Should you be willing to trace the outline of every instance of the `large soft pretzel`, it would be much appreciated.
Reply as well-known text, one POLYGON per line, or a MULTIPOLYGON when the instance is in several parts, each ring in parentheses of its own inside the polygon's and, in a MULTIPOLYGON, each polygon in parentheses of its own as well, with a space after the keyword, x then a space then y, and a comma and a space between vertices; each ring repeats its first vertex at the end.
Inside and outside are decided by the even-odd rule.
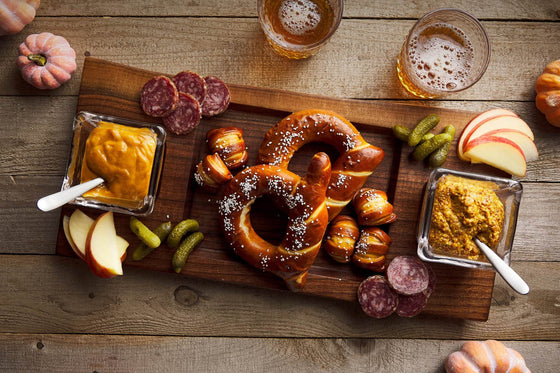
POLYGON ((349 203, 354 195, 363 185, 368 177, 382 160, 384 156, 383 150, 366 142, 359 132, 349 121, 333 112, 321 110, 304 110, 291 114, 283 119, 267 132, 259 150, 257 162, 261 164, 272 164, 286 169, 295 152, 307 143, 316 142, 323 142, 334 146, 339 153, 338 158, 333 162, 331 179, 327 191, 327 204, 330 221, 349 203))
POLYGON ((235 253, 251 265, 261 270, 270 272, 282 278, 291 290, 296 291, 304 286, 308 270, 315 260, 328 224, 328 214, 325 195, 330 178, 331 168, 329 157, 324 153, 318 153, 311 159, 306 176, 302 178, 288 170, 274 165, 259 165, 247 168, 240 172, 229 182, 219 203, 219 212, 225 237, 235 253), (288 215, 288 223, 284 239, 278 246, 271 244, 259 236, 252 227, 250 216, 251 205, 259 196, 269 195, 288 215))

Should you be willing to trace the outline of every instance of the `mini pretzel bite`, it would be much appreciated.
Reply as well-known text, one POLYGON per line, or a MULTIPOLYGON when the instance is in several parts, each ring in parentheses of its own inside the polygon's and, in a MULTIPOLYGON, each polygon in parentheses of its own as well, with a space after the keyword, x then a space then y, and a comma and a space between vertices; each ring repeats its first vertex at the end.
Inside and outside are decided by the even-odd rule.
POLYGON ((225 127, 213 129, 207 132, 206 139, 210 153, 218 153, 226 165, 228 169, 236 169, 242 167, 247 163, 248 155, 243 137, 243 130, 235 127, 225 127))
POLYGON ((336 261, 342 263, 349 263, 354 252, 355 243, 359 236, 359 228, 355 220, 351 216, 345 215, 339 215, 334 218, 329 227, 324 245, 325 251, 336 261))
POLYGON ((377 272, 381 272, 385 270, 386 259, 385 256, 393 240, 383 231, 377 227, 365 227, 360 233, 360 237, 355 247, 354 253, 352 257, 352 262, 359 267, 377 272))
POLYGON ((393 206, 388 202, 386 193, 380 190, 369 188, 362 188, 357 192, 353 198, 353 203, 358 219, 359 225, 372 226, 386 224, 394 222, 397 218, 396 214, 393 211, 393 206))
POLYGON ((216 192, 220 186, 228 181, 233 177, 230 171, 217 153, 208 155, 197 165, 197 169, 195 173, 195 179, 199 185, 212 192, 216 192))

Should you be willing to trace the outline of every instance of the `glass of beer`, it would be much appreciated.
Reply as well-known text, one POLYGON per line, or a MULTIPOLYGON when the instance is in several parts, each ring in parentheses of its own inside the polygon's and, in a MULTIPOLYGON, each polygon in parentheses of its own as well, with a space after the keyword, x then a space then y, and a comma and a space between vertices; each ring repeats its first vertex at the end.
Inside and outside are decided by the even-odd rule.
POLYGON ((338 27, 342 18, 343 8, 343 0, 258 0, 258 11, 260 23, 268 42, 277 53, 288 58, 297 59, 307 58, 317 53, 321 47, 327 43, 338 27))
POLYGON ((475 84, 485 72, 490 60, 490 44, 486 31, 478 20, 470 14, 458 9, 445 8, 433 11, 420 18, 410 31, 398 57, 397 64, 397 75, 403 87, 409 92, 418 97, 425 98, 436 98, 451 93, 461 91, 475 84))

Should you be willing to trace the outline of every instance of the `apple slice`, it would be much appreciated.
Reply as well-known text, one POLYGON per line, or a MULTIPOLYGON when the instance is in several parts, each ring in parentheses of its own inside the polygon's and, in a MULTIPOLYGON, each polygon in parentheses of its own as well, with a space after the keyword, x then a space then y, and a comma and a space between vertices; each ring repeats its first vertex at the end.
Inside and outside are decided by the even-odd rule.
POLYGON ((484 135, 486 133, 496 130, 515 130, 523 133, 527 136, 532 140, 535 138, 532 131, 525 121, 521 119, 516 117, 500 116, 501 117, 492 118, 479 124, 470 134, 465 140, 463 144, 463 153, 465 153, 468 142, 475 139, 480 136, 484 135))
POLYGON ((459 139, 457 147, 457 153, 460 159, 464 160, 468 160, 463 156, 464 150, 464 145, 467 139, 475 128, 482 123, 490 119, 502 116, 506 116, 517 117, 517 115, 512 111, 505 109, 498 108, 494 109, 488 110, 479 114, 469 121, 463 130, 459 139))
POLYGON ((102 278, 108 278, 123 274, 122 268, 121 255, 117 247, 117 237, 114 223, 113 212, 106 212, 99 216, 94 222, 89 232, 86 243, 86 259, 89 267, 93 273, 102 278))
POLYGON ((82 259, 85 260, 86 254, 86 243, 87 237, 92 226, 94 222, 94 220, 77 208, 72 214, 69 219, 68 226, 69 233, 71 238, 75 245, 77 250, 76 254, 82 259))
POLYGON ((82 253, 77 247, 71 236, 69 228, 69 223, 70 217, 65 215, 63 218, 63 230, 66 238, 70 246, 75 253, 80 259, 85 260, 85 251, 82 255, 82 253))
POLYGON ((483 136, 470 141, 464 155, 470 159, 474 163, 484 163, 502 170, 516 176, 523 177, 526 173, 526 161, 522 149, 514 142, 506 138, 495 136, 483 136))
MULTIPOLYGON (((90 230, 94 222, 94 220, 77 208, 70 217, 66 216, 63 217, 63 229, 68 242, 71 247, 79 258, 86 261, 86 241, 90 230)), ((122 261, 126 260, 127 250, 129 243, 122 237, 117 235, 117 248, 120 254, 121 260, 122 261)))
POLYGON ((126 259, 127 253, 127 249, 129 245, 128 241, 126 241, 123 237, 119 236, 116 236, 117 240, 116 242, 117 246, 117 250, 119 254, 121 262, 122 262, 126 259))
POLYGON ((532 139, 530 138, 524 133, 520 131, 507 129, 498 129, 486 133, 478 137, 479 138, 488 136, 492 136, 501 137, 511 140, 519 146, 523 152, 526 162, 534 161, 538 159, 538 151, 536 146, 532 139))

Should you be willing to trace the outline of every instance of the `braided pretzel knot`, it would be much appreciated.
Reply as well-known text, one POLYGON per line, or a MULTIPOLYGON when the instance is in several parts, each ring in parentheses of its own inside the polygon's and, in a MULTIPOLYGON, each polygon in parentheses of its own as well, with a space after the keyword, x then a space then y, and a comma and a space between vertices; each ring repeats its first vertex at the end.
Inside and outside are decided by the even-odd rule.
POLYGON ((317 153, 310 162, 306 176, 302 178, 288 170, 272 165, 259 165, 247 168, 240 172, 229 182, 219 203, 219 212, 225 237, 235 253, 251 265, 261 270, 270 272, 282 278, 291 291, 297 291, 305 285, 307 273, 318 253, 328 222, 328 214, 325 198, 325 194, 330 176, 331 167, 329 157, 324 153, 317 153), (262 238, 254 231, 250 218, 251 205, 259 196, 269 195, 288 215, 288 224, 283 241, 276 247, 262 238))
POLYGON ((363 185, 369 176, 382 160, 384 156, 383 150, 366 142, 359 132, 349 121, 333 112, 313 109, 296 112, 283 119, 267 132, 259 149, 257 163, 262 164, 272 164, 286 169, 295 152, 307 143, 316 142, 323 142, 334 146, 339 153, 338 158, 333 162, 331 178, 327 192, 327 204, 330 221, 349 203, 354 195, 363 185))

